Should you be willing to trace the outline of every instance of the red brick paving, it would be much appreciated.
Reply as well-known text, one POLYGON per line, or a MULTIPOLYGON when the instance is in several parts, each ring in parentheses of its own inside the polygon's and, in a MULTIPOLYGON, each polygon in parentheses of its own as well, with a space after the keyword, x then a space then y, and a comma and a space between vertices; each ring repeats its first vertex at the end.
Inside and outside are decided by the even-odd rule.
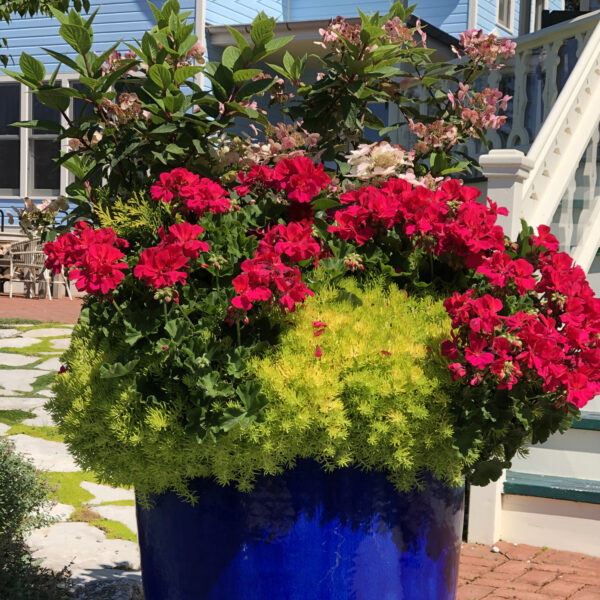
POLYGON ((492 552, 490 547, 476 544, 462 544, 457 600, 600 600, 600 558, 575 553, 535 547, 522 544, 517 545, 504 542, 498 542, 499 553, 492 552))
POLYGON ((8 297, 8 294, 0 294, 0 319, 16 318, 23 319, 32 319, 44 322, 50 322, 75 323, 81 309, 82 301, 79 297, 72 300, 66 298, 54 299, 51 301, 46 299, 26 298, 21 295, 15 295, 12 299, 8 297))

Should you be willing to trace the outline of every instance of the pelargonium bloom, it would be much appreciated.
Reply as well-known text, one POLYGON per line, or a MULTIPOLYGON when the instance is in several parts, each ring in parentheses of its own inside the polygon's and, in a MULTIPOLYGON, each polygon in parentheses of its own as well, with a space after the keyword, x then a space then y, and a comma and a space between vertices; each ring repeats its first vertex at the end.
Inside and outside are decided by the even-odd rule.
POLYGON ((203 215, 207 210, 215 214, 224 213, 230 210, 231 204, 228 193, 220 184, 208 178, 202 178, 196 184, 182 188, 182 195, 185 199, 187 208, 195 213, 199 216, 203 215))
POLYGON ((273 179, 277 182, 279 189, 285 191, 289 199, 298 202, 305 203, 310 201, 329 185, 331 179, 324 171, 322 163, 320 163, 316 166, 308 157, 302 156, 292 158, 288 158, 284 159, 277 164, 273 171, 273 179))
POLYGON ((150 191, 151 197, 156 201, 161 201, 167 203, 171 202, 174 198, 179 199, 183 187, 190 186, 195 186, 199 180, 199 176, 190 172, 187 169, 179 167, 167 173, 162 173, 159 178, 159 182, 150 187, 150 191))
POLYGON ((208 243, 196 239, 204 232, 204 228, 196 224, 191 224, 187 222, 175 224, 170 227, 167 234, 162 226, 159 230, 159 234, 164 244, 179 244, 184 255, 189 258, 197 259, 200 252, 207 252, 210 248, 208 243))
POLYGON ((147 248, 141 254, 138 264, 134 269, 134 275, 156 290, 165 287, 171 287, 177 283, 185 283, 187 276, 188 259, 183 252, 180 245, 170 244, 160 246, 147 248))
POLYGON ((99 294, 106 295, 117 287, 124 277, 123 271, 128 269, 127 263, 122 261, 124 254, 112 245, 105 243, 91 244, 78 263, 78 266, 70 272, 69 277, 76 282, 76 286, 79 291, 84 291, 90 294, 99 294))

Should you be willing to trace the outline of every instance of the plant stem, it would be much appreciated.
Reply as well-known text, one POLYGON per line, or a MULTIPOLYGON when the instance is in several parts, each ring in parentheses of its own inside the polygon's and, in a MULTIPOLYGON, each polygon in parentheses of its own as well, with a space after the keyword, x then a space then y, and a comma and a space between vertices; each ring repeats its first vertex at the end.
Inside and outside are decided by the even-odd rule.
POLYGON ((240 323, 238 319, 236 322, 237 341, 239 347, 240 345, 241 347, 241 332, 240 323))
POLYGON ((181 312, 184 317, 189 323, 193 327, 194 325, 189 316, 183 308, 179 303, 176 303, 176 305, 181 312))

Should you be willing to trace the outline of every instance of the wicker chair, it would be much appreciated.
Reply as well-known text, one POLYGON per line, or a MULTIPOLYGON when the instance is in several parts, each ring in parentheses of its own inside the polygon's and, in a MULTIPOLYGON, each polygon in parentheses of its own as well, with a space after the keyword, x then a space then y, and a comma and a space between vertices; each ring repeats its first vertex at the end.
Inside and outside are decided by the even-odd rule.
POLYGON ((72 300, 69 283, 62 272, 53 277, 48 269, 44 265, 45 257, 42 247, 41 239, 34 239, 12 244, 7 253, 9 260, 9 297, 12 298, 13 294, 13 282, 17 281, 31 284, 33 291, 33 296, 37 297, 37 284, 43 280, 45 284, 46 296, 49 300, 53 300, 50 291, 51 283, 57 283, 65 286, 68 297, 72 300))

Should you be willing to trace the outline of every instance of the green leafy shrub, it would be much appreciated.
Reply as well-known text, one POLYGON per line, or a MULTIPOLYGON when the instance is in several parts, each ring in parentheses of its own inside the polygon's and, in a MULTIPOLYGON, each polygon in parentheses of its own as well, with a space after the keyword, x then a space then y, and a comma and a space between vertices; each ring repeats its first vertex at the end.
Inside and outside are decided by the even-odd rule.
POLYGON ((54 520, 48 516, 47 511, 52 502, 52 490, 48 483, 36 470, 33 464, 14 452, 13 444, 8 440, 0 438, 0 600, 61 600, 68 597, 69 589, 68 570, 58 573, 42 568, 30 555, 24 541, 24 536, 33 529, 50 524, 54 520))
POLYGON ((132 377, 102 378, 101 367, 123 351, 81 323, 75 329, 71 347, 63 357, 69 369, 57 378, 55 399, 48 404, 72 452, 84 468, 93 468, 101 479, 117 485, 133 485, 141 495, 163 491, 170 487, 186 495, 186 483, 190 478, 213 476, 222 484, 234 482, 242 489, 249 489, 257 473, 278 473, 301 457, 315 459, 328 468, 353 465, 386 472, 398 487, 406 489, 418 483, 419 474, 426 469, 448 483, 459 484, 465 462, 452 447, 452 427, 448 411, 454 385, 437 351, 433 351, 448 334, 449 323, 441 302, 430 298, 408 297, 394 286, 387 291, 379 283, 362 290, 349 280, 342 289, 325 287, 300 311, 282 318, 283 333, 277 351, 249 361, 246 376, 251 383, 259 384, 268 401, 261 421, 250 423, 235 416, 243 413, 241 403, 230 402, 227 408, 230 419, 227 433, 214 440, 209 436, 201 440, 191 431, 186 431, 186 398, 175 396, 167 403, 145 401, 132 385, 132 377), (314 320, 328 324, 323 334, 315 338, 314 320), (323 349, 321 358, 314 356, 317 343, 323 349))

